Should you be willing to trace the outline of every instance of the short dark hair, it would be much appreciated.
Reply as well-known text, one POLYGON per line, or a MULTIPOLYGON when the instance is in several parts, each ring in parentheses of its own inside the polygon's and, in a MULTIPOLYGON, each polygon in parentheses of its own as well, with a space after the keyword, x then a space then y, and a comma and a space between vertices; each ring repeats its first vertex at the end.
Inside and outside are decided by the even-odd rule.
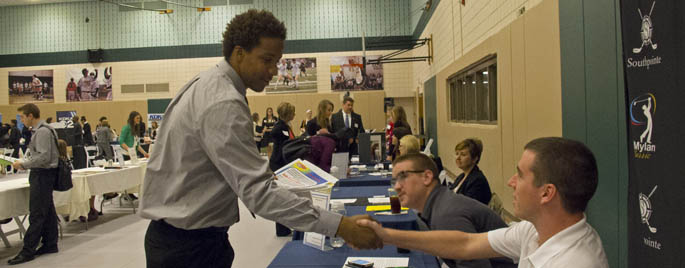
POLYGON ((468 149, 470 155, 472 159, 476 158, 477 156, 476 165, 481 160, 481 156, 483 148, 483 144, 481 140, 476 138, 467 138, 462 141, 455 146, 455 151, 466 149, 468 149))
POLYGON ((409 161, 412 163, 412 168, 415 170, 428 170, 432 171, 433 175, 433 179, 439 181, 439 174, 437 166, 433 160, 429 157, 421 153, 410 153, 397 157, 393 162, 393 167, 397 164, 402 162, 409 161))
POLYGON ((535 153, 535 158, 533 163, 531 169, 535 177, 534 184, 539 187, 543 184, 549 183, 555 185, 560 195, 564 209, 570 213, 577 213, 584 212, 589 201, 595 193, 598 183, 598 170, 596 161, 594 156, 590 149, 582 143, 578 141, 557 137, 546 137, 533 140, 526 145, 524 149, 535 153))
POLYGON ((103 117, 100 117, 99 121, 102 122, 103 120, 107 120, 107 117, 105 116, 101 116, 103 117))
POLYGON ((227 24, 225 32, 223 34, 223 51, 224 57, 228 62, 235 47, 240 46, 249 52, 259 44, 260 38, 265 37, 278 38, 282 40, 286 40, 286 28, 283 22, 279 21, 270 11, 251 9, 246 12, 236 16, 227 24))
POLYGON ((348 96, 347 96, 343 98, 343 104, 347 103, 348 102, 354 103, 354 99, 348 96))
POLYGON ((16 119, 12 119, 11 122, 12 124, 16 126, 17 124, 17 120, 16 119))
POLYGON ((25 104, 17 109, 17 111, 22 112, 25 116, 32 115, 33 115, 34 118, 40 118, 40 110, 36 105, 32 103, 27 103, 29 104, 25 104))
POLYGON ((85 116, 81 116, 81 121, 85 122, 86 121, 86 117, 85 116))

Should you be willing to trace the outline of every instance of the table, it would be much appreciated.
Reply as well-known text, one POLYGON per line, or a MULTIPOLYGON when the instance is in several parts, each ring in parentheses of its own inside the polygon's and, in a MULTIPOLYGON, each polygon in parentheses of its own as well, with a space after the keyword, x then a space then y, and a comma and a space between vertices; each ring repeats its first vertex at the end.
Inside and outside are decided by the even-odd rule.
POLYGON ((382 249, 378 250, 355 250, 345 246, 328 251, 322 251, 305 245, 300 241, 291 241, 286 243, 269 265, 269 268, 321 267, 329 268, 338 268, 342 267, 346 259, 351 256, 366 257, 409 257, 409 266, 416 268, 431 268, 440 267, 435 257, 416 251, 404 254, 398 253, 395 246, 387 245, 382 249))
POLYGON ((388 190, 389 186, 366 186, 364 187, 333 187, 331 193, 331 199, 339 199, 358 198, 363 197, 384 196, 388 196, 388 190))
POLYGON ((391 174, 385 177, 367 174, 363 174, 359 176, 341 179, 337 182, 335 186, 342 187, 350 187, 371 186, 386 186, 386 188, 389 188, 391 184, 391 174))

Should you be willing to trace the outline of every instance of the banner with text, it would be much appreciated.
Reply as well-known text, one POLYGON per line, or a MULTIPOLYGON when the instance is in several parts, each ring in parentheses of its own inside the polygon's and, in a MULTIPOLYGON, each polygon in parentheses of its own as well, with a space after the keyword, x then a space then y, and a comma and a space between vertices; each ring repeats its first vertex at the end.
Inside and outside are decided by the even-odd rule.
POLYGON ((683 242, 682 222, 684 213, 683 207, 685 183, 685 168, 682 155, 685 145, 680 139, 685 131, 681 101, 685 100, 683 88, 685 77, 682 47, 685 34, 680 27, 685 26, 682 14, 685 5, 682 1, 672 0, 667 1, 645 0, 621 0, 621 10, 623 53, 626 95, 626 112, 628 143, 629 148, 628 237, 629 267, 679 267, 685 260, 682 256, 683 242))

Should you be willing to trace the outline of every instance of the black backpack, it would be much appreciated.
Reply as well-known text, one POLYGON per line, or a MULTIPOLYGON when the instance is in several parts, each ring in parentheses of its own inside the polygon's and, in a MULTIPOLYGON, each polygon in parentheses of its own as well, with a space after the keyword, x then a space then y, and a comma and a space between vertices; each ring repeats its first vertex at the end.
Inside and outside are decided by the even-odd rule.
POLYGON ((299 158, 302 159, 306 158, 311 152, 311 145, 309 136, 304 135, 297 138, 290 140, 286 141, 283 145, 282 150, 282 155, 285 162, 289 163, 299 158))

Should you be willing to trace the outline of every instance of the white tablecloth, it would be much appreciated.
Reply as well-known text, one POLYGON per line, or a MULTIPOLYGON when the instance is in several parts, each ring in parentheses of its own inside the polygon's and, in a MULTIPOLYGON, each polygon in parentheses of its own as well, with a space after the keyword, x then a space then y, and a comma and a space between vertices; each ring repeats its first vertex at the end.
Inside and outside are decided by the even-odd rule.
MULTIPOLYGON (((146 162, 139 162, 138 165, 130 165, 122 169, 87 168, 88 169, 73 170, 72 177, 74 187, 68 191, 62 192, 53 191, 53 197, 58 214, 69 215, 71 220, 76 220, 81 216, 87 216, 90 209, 89 200, 91 195, 98 195, 110 192, 124 192, 122 191, 134 192, 138 191, 144 177, 146 166, 146 162)), ((0 219, 9 218, 28 214, 29 198, 29 192, 28 173, 22 173, 18 174, 8 175, 5 177, 0 177, 0 219)))

